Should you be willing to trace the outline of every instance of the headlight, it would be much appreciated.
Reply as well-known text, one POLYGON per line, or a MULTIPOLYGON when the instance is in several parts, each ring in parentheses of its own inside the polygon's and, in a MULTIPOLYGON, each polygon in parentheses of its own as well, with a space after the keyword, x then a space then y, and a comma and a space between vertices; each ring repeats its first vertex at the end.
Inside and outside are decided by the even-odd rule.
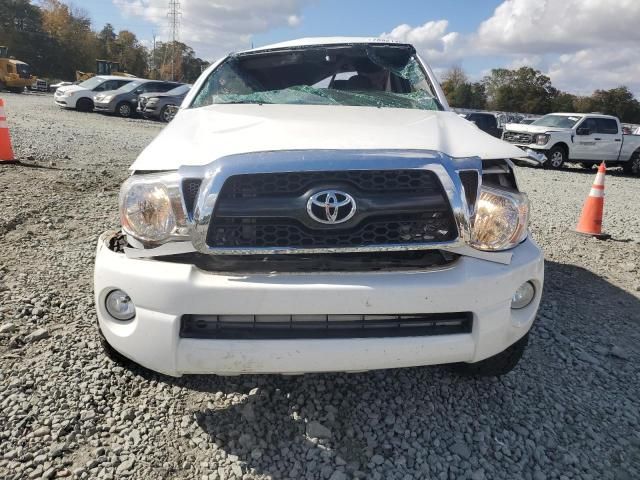
POLYGON ((529 204, 526 195, 516 192, 511 192, 483 186, 472 223, 472 234, 471 243, 474 248, 487 251, 497 251, 512 248, 525 239, 527 234, 529 211, 529 204))
POLYGON ((551 135, 545 134, 536 134, 534 137, 534 142, 538 145, 546 145, 549 140, 550 136, 551 135))
POLYGON ((148 100, 146 104, 148 106, 152 106, 157 104, 158 102, 158 98, 152 98, 148 100))
POLYGON ((100 98, 99 101, 106 103, 110 102, 112 100, 113 96, 111 95, 107 96, 105 96, 100 98))
POLYGON ((123 184, 120 194, 120 211, 122 227, 125 233, 145 244, 156 245, 171 239, 185 239, 188 235, 180 188, 180 182, 177 173, 161 174, 135 175, 131 177, 123 184))

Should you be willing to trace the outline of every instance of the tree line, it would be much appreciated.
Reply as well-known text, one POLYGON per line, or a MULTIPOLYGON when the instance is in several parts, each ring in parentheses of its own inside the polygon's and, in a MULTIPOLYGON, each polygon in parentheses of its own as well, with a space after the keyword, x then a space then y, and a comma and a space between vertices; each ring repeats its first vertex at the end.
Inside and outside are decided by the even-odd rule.
POLYGON ((141 77, 159 79, 173 79, 189 83, 195 80, 209 63, 196 57, 193 49, 182 42, 157 42, 155 49, 149 49, 142 44, 133 32, 126 30, 115 31, 113 26, 107 23, 100 31, 93 31, 89 14, 81 9, 72 7, 59 0, 41 0, 37 6, 26 0, 0 0, 0 44, 8 47, 10 55, 29 64, 38 77, 53 80, 74 80, 77 72, 96 72, 96 58, 120 63, 120 70, 141 77))
POLYGON ((453 107, 537 114, 544 114, 554 112, 572 112, 581 113, 598 112, 616 116, 624 122, 633 123, 640 123, 640 103, 626 86, 621 86, 607 90, 596 90, 591 96, 580 96, 558 90, 553 86, 549 77, 530 67, 522 67, 518 69, 492 69, 491 73, 478 82, 471 82, 461 67, 453 67, 445 74, 441 85, 449 103, 453 107))

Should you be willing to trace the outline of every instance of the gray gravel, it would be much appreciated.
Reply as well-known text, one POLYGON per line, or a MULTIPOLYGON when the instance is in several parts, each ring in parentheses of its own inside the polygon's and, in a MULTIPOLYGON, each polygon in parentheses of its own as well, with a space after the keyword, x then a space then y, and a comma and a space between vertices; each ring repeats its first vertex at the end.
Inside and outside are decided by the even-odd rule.
POLYGON ((571 234, 594 174, 571 168, 560 172, 520 168, 517 176, 532 200, 534 236, 547 253, 545 296, 526 355, 515 371, 502 379, 474 380, 458 378, 445 368, 420 368, 353 374, 230 377, 198 376, 176 379, 116 366, 103 356, 97 340, 92 294, 93 256, 98 234, 117 225, 117 192, 135 155, 163 128, 157 123, 58 110, 49 95, 4 95, 15 151, 24 164, 0 166, 0 478, 130 478, 225 479, 300 478, 342 480, 354 478, 391 479, 640 479, 640 195, 640 180, 611 171, 607 176, 605 228, 614 238, 604 242, 571 234))

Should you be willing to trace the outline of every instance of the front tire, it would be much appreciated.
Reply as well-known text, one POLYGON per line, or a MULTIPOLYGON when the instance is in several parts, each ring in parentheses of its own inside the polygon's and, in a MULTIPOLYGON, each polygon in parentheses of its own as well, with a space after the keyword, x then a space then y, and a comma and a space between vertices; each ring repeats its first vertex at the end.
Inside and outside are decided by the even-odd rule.
POLYGON ((520 339, 504 351, 486 359, 475 363, 464 363, 454 364, 453 368, 457 373, 468 376, 484 377, 501 376, 507 374, 516 366, 523 355, 528 343, 529 332, 520 339))
POLYGON ((567 155, 563 147, 558 146, 554 146, 549 152, 547 156, 548 158, 544 165, 548 168, 557 169, 561 169, 567 159, 567 155))
POLYGON ((132 116, 132 112, 133 112, 131 104, 127 102, 120 102, 116 107, 116 114, 124 118, 129 118, 132 116))
POLYGON ((638 176, 640 176, 640 152, 635 152, 631 159, 623 164, 623 171, 627 174, 638 176))
POLYGON ((76 109, 79 111, 84 112, 88 112, 93 110, 94 106, 93 101, 90 99, 86 98, 82 98, 77 101, 76 105, 76 109))
POLYGON ((166 105, 161 109, 159 117, 162 122, 168 123, 173 119, 173 115, 171 114, 170 105, 166 105))

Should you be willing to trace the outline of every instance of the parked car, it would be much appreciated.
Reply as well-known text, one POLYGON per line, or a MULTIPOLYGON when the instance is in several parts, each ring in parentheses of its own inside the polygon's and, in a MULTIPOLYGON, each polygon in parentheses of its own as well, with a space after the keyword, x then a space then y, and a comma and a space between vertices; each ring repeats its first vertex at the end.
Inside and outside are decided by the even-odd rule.
POLYGON ((181 104, 191 87, 191 85, 184 84, 163 93, 161 92, 156 92, 141 94, 138 99, 138 105, 137 112, 147 118, 152 118, 160 120, 164 122, 168 122, 172 120, 175 113, 175 109, 171 107, 177 107, 181 104))
POLYGON ((74 84, 57 88, 54 95, 54 100, 56 104, 64 108, 74 108, 80 111, 89 111, 93 110, 94 106, 93 98, 96 93, 117 89, 131 82, 133 78, 114 76, 95 76, 78 84, 74 84))
POLYGON ((129 117, 135 114, 138 103, 138 98, 140 94, 151 92, 166 92, 173 89, 183 84, 175 82, 141 79, 135 79, 135 80, 123 86, 119 89, 98 94, 94 96, 94 107, 95 111, 105 113, 114 113, 122 117, 129 117))
POLYGON ((463 114, 464 118, 469 121, 472 122, 479 128, 483 131, 495 137, 500 138, 502 134, 502 129, 498 127, 497 119, 495 115, 491 113, 473 112, 474 113, 463 114))
POLYGON ((47 80, 36 78, 32 85, 28 87, 30 91, 47 92, 49 88, 49 86, 47 80))
POLYGON ((543 254, 528 233, 528 200, 518 189, 509 158, 524 155, 519 148, 486 134, 450 110, 436 78, 411 45, 381 39, 333 38, 292 41, 229 55, 206 70, 192 87, 174 120, 140 153, 119 193, 122 231, 104 233, 98 241, 94 280, 95 300, 103 346, 115 359, 125 357, 148 368, 174 376, 190 373, 244 374, 354 371, 451 363, 473 375, 503 375, 514 367, 523 354, 543 291, 543 254))
POLYGON ((619 165, 628 173, 640 175, 640 139, 630 135, 623 135, 620 123, 617 117, 599 114, 553 113, 544 116, 529 125, 515 124, 507 124, 503 137, 505 141, 515 144, 526 151, 530 150, 543 154, 546 160, 543 164, 549 168, 561 168, 565 162, 576 162, 587 168, 591 168, 594 164, 606 161, 609 166, 619 165))

